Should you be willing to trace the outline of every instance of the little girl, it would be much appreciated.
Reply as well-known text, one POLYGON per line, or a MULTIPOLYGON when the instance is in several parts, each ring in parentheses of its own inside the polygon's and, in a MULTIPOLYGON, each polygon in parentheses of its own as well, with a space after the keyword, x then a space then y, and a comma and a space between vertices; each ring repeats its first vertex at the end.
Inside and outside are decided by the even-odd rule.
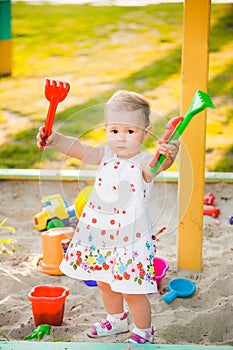
MULTIPOLYGON (((132 315, 134 326, 131 336, 125 342, 142 344, 153 343, 154 329, 151 323, 151 307, 146 294, 157 292, 157 287, 154 272, 153 261, 156 251, 155 236, 147 205, 150 190, 155 175, 171 166, 179 150, 179 141, 174 141, 170 144, 159 143, 159 152, 167 157, 156 174, 152 173, 149 165, 154 157, 148 152, 140 152, 142 143, 150 133, 151 127, 149 118, 150 112, 150 103, 138 93, 121 90, 115 93, 106 104, 105 113, 106 130, 108 141, 108 146, 99 146, 95 147, 82 143, 76 138, 65 136, 54 131, 46 141, 46 145, 52 145, 55 149, 89 164, 99 165, 93 190, 82 213, 72 241, 60 266, 61 271, 70 277, 85 280, 96 280, 98 285, 107 315, 106 319, 94 324, 88 333, 88 337, 101 337, 128 332, 128 314, 124 309, 124 299, 127 304, 132 315)), ((42 149, 43 126, 37 135, 38 146, 42 149)))

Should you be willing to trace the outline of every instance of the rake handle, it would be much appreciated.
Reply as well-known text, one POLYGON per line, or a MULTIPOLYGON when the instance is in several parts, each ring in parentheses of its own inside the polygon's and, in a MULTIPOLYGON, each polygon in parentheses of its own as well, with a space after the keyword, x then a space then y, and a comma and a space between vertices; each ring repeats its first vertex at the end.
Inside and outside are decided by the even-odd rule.
MULTIPOLYGON (((182 122, 183 118, 182 116, 178 116, 173 118, 167 123, 165 132, 162 139, 162 143, 168 143, 168 142, 175 131, 176 126, 180 123, 182 122)), ((161 158, 162 156, 159 151, 157 151, 151 163, 149 164, 152 169, 153 169, 158 161, 161 161, 161 158)))
MULTIPOLYGON (((186 128, 191 120, 194 114, 193 115, 189 114, 182 120, 171 136, 167 142, 169 144, 171 144, 173 140, 178 140, 179 138, 186 128)), ((166 158, 166 156, 160 154, 156 164, 151 169, 151 170, 154 174, 160 167, 166 158)))
MULTIPOLYGON (((167 142, 169 144, 171 144, 173 140, 178 140, 181 135, 187 126, 190 120, 191 119, 185 121, 185 117, 181 122, 177 128, 174 132, 173 134, 167 142)), ((155 167, 151 167, 151 171, 155 174, 165 160, 166 158, 166 156, 161 154, 160 155, 158 158, 157 163, 153 166, 155 167)))
POLYGON ((51 135, 52 131, 53 123, 54 123, 54 119, 56 112, 57 106, 59 102, 57 99, 52 99, 50 102, 50 103, 46 119, 45 124, 43 130, 42 142, 41 144, 42 146, 46 146, 46 142, 47 138, 51 135))

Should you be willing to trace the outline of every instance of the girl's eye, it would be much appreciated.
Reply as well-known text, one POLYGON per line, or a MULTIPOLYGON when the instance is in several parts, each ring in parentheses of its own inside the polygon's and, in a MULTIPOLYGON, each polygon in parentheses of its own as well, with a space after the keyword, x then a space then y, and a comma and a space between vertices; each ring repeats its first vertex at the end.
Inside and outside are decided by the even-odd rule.
POLYGON ((133 134, 135 132, 132 130, 128 130, 129 135, 130 134, 133 134))
POLYGON ((114 129, 110 131, 112 132, 110 133, 117 134, 118 132, 118 130, 114 129))

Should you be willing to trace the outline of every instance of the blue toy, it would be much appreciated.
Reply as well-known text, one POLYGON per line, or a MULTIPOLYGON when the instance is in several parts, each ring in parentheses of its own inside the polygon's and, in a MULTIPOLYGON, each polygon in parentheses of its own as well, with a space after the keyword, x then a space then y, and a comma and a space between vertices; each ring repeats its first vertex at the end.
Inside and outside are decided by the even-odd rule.
POLYGON ((84 280, 84 282, 87 286, 92 287, 96 287, 97 286, 97 282, 93 280, 84 280))
POLYGON ((176 297, 180 297, 185 298, 190 296, 194 294, 196 290, 196 288, 195 284, 191 281, 187 279, 181 278, 176 278, 169 281, 168 286, 169 292, 164 295, 163 294, 162 300, 163 300, 168 303, 170 303, 175 300, 176 297))

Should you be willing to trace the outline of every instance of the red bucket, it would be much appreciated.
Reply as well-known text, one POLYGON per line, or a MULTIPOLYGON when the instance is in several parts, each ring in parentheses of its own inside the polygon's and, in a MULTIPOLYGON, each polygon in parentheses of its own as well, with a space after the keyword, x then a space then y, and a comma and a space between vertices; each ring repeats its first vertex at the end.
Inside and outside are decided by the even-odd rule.
POLYGON ((34 320, 36 326, 43 324, 58 326, 62 324, 64 314, 65 302, 66 298, 69 294, 69 290, 61 286, 40 285, 35 287, 34 287, 28 295, 28 299, 32 302, 32 308, 34 320))

